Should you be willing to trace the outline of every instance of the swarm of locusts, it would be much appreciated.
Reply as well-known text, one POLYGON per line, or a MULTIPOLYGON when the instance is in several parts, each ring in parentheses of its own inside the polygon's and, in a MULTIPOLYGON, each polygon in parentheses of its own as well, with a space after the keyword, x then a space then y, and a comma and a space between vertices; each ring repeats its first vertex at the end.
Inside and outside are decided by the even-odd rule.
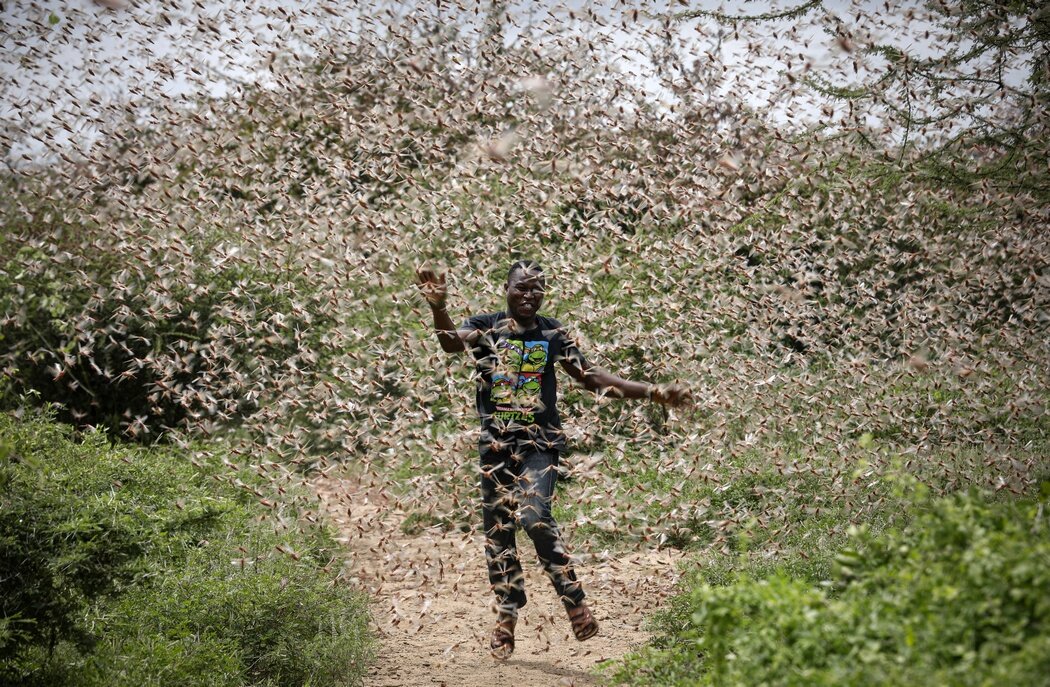
MULTIPOLYGON (((149 76, 126 103, 81 95, 81 83, 56 86, 43 70, 3 73, 15 101, 5 112, 0 358, 9 406, 53 401, 70 422, 103 426, 131 440, 230 444, 241 461, 273 476, 273 490, 258 494, 280 525, 282 481, 345 464, 381 477, 395 506, 448 529, 477 526, 473 365, 438 351, 415 275, 423 263, 449 275, 450 307, 460 314, 498 310, 505 267, 515 258, 542 259, 548 282, 547 314, 571 322, 581 350, 618 375, 688 384, 696 404, 685 409, 623 403, 563 386, 567 529, 578 533, 577 549, 608 533, 655 545, 725 547, 740 532, 761 538, 772 556, 798 523, 785 515, 846 507, 859 522, 879 509, 887 470, 906 470, 944 491, 976 485, 1018 492, 1031 488, 1046 447, 1050 286, 1046 157, 1035 153, 1048 131, 1042 90, 963 79, 972 65, 920 63, 882 46, 898 15, 812 3, 750 23, 672 3, 661 10, 618 2, 581 9, 504 3, 358 6, 342 17, 340 3, 315 3, 238 22, 246 8, 201 3, 184 11, 106 3, 61 16, 41 10, 0 39, 28 67, 63 49, 81 54, 84 82, 134 68, 149 76), (231 47, 265 28, 275 35, 295 29, 296 41, 260 48, 259 78, 214 99, 165 96, 166 74, 207 81, 216 67, 194 52, 180 62, 170 36, 231 47), (97 61, 100 36, 136 28, 125 62, 97 61), (978 119, 1025 135, 1007 142, 990 134, 967 146, 952 142, 978 119), (958 82, 919 102, 940 67, 958 82), (762 95, 746 76, 771 73, 762 95), (95 143, 70 147, 85 130, 90 121, 95 143), (998 164, 998 175, 968 171, 998 164), (44 150, 35 160, 15 151, 44 150)), ((942 15, 915 15, 910 22, 934 25, 942 15)))

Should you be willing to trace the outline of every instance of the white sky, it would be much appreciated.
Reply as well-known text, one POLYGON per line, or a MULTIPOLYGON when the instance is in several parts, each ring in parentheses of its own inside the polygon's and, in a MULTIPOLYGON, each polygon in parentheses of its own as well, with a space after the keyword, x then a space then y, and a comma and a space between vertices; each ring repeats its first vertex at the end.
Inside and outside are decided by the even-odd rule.
MULTIPOLYGON (((361 12, 356 2, 305 0, 301 2, 212 0, 161 2, 154 0, 75 0, 40 2, 4 2, 0 35, 0 151, 10 166, 51 162, 59 152, 87 151, 97 139, 98 123, 115 118, 143 118, 155 106, 201 96, 224 97, 239 83, 266 79, 265 60, 309 53, 310 42, 359 29, 361 12)), ((720 46, 721 60, 732 67, 722 88, 746 94, 748 103, 777 121, 810 124, 825 118, 819 103, 785 95, 777 88, 784 65, 773 53, 793 54, 796 69, 808 62, 812 70, 833 76, 839 84, 856 83, 866 72, 852 72, 852 59, 817 24, 835 13, 868 41, 891 43, 926 55, 939 36, 931 25, 909 14, 918 2, 825 1, 824 11, 810 12, 805 22, 779 21, 762 25, 747 39, 737 39, 711 19, 693 19, 675 24, 675 43, 687 64, 711 62, 704 52, 720 46)), ((689 9, 719 10, 731 15, 756 14, 798 6, 804 1, 692 2, 595 2, 584 0, 531 2, 520 0, 508 3, 510 15, 521 31, 578 30, 585 24, 572 18, 592 9, 605 25, 586 25, 585 33, 602 36, 614 48, 611 60, 654 100, 670 104, 675 97, 660 86, 647 55, 661 16, 689 9)), ((389 16, 402 16, 413 11, 413 3, 387 2, 389 16)), ((465 16, 472 16, 476 0, 463 0, 465 16)), ((446 9, 452 22, 458 10, 446 9)), ((379 3, 370 3, 372 15, 379 3)))

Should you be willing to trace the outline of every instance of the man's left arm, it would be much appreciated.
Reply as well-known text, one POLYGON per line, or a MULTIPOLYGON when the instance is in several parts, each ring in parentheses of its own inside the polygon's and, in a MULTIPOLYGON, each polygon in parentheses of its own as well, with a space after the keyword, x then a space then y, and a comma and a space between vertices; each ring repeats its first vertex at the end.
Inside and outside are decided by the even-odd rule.
POLYGON ((606 392, 617 398, 640 399, 648 399, 661 404, 673 406, 681 406, 691 402, 692 398, 690 390, 683 385, 673 384, 665 384, 659 385, 625 379, 586 361, 581 357, 563 356, 561 363, 566 372, 587 389, 595 393, 606 392))

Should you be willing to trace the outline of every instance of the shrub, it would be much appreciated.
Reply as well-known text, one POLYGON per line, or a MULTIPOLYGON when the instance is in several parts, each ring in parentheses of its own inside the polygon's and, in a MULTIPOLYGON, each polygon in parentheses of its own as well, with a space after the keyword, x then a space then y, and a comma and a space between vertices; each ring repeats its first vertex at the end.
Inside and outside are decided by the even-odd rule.
MULTIPOLYGON (((82 445, 72 444, 67 431, 57 425, 33 423, 18 429, 8 417, 0 417, 0 486, 3 490, 0 518, 0 608, 3 632, 0 636, 0 659, 12 658, 28 645, 42 643, 52 649, 59 640, 88 641, 78 618, 91 602, 109 593, 132 574, 146 542, 143 516, 120 502, 114 465, 99 464, 106 447, 99 436, 91 434, 82 445)), ((109 461, 119 460, 119 454, 112 454, 109 461)), ((135 468, 129 465, 122 478, 135 468)))
POLYGON ((235 420, 254 410, 268 382, 312 340, 326 329, 329 318, 317 301, 315 288, 282 266, 260 262, 236 245, 238 237, 205 227, 189 238, 158 230, 144 243, 140 227, 118 226, 104 233, 93 228, 85 213, 70 211, 65 223, 60 199, 34 200, 28 218, 6 210, 7 226, 0 243, 5 258, 0 261, 0 364, 4 367, 13 396, 32 393, 57 406, 61 420, 82 426, 99 426, 126 438, 153 439, 172 428, 235 420), (151 265, 163 255, 162 265, 151 265))
POLYGON ((1040 500, 999 501, 977 491, 914 504, 919 514, 908 527, 874 536, 861 527, 852 531, 852 546, 840 551, 832 580, 818 582, 793 577, 782 568, 758 577, 741 572, 725 585, 702 582, 673 604, 674 616, 664 617, 658 644, 629 658, 620 667, 616 678, 638 684, 686 685, 864 685, 939 684, 945 685, 1042 684, 1050 670, 1050 536, 1045 510, 1047 494, 1040 500))
POLYGON ((153 586, 138 588, 95 615, 112 629, 102 640, 81 675, 81 685, 112 686, 115 678, 125 685, 339 685, 356 683, 366 664, 367 634, 362 600, 343 585, 334 584, 314 568, 278 558, 255 561, 243 568, 224 553, 225 544, 207 546, 192 556, 190 564, 171 572, 153 586))
POLYGON ((332 570, 336 547, 323 527, 300 525, 300 492, 294 484, 281 483, 287 501, 278 507, 283 527, 269 520, 259 500, 273 488, 259 472, 237 467, 223 456, 203 457, 194 464, 173 450, 112 446, 101 432, 89 433, 78 442, 69 427, 38 416, 19 422, 9 415, 0 415, 0 666, 0 679, 27 684, 127 685, 352 684, 360 677, 369 653, 363 600, 342 584, 332 570))

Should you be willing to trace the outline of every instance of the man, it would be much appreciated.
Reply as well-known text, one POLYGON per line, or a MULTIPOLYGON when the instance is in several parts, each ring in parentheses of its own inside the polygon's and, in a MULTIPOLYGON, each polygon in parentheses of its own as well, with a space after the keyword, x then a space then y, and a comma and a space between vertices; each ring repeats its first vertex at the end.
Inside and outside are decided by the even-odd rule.
POLYGON ((445 276, 425 267, 418 270, 419 286, 431 308, 438 339, 443 350, 450 353, 470 350, 475 357, 478 375, 476 402, 482 428, 479 445, 486 553, 489 578, 497 598, 498 618, 489 643, 493 657, 505 659, 512 655, 518 610, 526 603, 522 569, 515 547, 515 531, 519 524, 526 530, 546 571, 565 606, 576 638, 582 642, 598 633, 598 625, 587 605, 551 511, 559 454, 566 446, 557 409, 555 362, 589 390, 623 398, 644 399, 675 406, 689 402, 690 394, 684 387, 628 381, 587 362, 559 321, 540 315, 546 280, 538 263, 520 260, 510 267, 506 284, 506 311, 469 317, 458 329, 446 309, 447 289, 445 276))

